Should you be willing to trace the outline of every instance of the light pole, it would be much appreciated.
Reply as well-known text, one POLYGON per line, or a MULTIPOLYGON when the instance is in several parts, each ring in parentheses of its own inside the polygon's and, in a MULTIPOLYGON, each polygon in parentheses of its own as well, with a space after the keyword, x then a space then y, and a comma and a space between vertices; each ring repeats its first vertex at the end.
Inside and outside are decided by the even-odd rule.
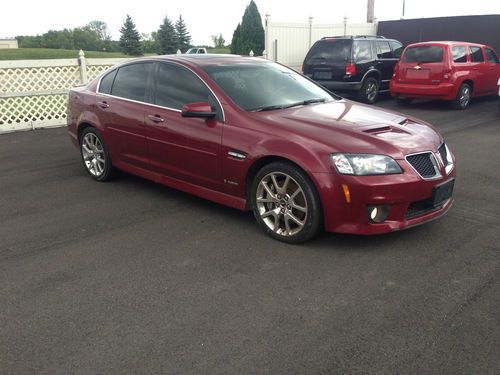
POLYGON ((405 15, 405 0, 403 0, 402 15, 401 19, 404 19, 405 15))

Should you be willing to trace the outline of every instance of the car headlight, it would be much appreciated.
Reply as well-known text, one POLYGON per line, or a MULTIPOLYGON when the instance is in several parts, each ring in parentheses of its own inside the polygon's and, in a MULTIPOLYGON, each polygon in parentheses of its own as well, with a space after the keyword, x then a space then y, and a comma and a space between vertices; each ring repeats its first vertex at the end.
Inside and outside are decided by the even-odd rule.
POLYGON ((397 162, 389 156, 370 154, 334 154, 330 156, 337 170, 340 174, 355 175, 373 175, 394 174, 403 173, 397 162))

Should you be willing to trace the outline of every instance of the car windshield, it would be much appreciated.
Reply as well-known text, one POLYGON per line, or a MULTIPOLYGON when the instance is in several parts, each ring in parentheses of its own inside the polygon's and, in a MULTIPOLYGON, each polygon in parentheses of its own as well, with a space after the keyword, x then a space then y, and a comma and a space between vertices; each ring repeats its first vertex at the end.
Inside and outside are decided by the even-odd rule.
POLYGON ((248 111, 262 111, 287 108, 297 106, 330 101, 337 98, 296 72, 283 66, 272 63, 248 63, 243 64, 208 66, 203 69, 230 98, 241 108, 248 111))
POLYGON ((438 46, 417 46, 415 47, 411 47, 406 50, 403 57, 403 62, 416 63, 424 63, 443 62, 443 48, 438 46))

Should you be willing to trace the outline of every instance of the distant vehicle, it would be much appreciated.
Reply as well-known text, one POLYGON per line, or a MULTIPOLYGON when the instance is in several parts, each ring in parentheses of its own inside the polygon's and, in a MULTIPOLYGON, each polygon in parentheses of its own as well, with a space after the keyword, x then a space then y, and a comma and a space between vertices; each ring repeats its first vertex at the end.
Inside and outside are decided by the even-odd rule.
POLYGON ((453 190, 456 172, 454 157, 441 135, 424 121, 343 99, 289 68, 264 59, 225 55, 196 55, 150 57, 127 62, 108 71, 87 85, 70 89, 67 120, 71 140, 80 150, 83 167, 97 182, 109 179, 116 168, 198 196, 242 210, 252 210, 261 228, 275 239, 295 243, 310 239, 322 230, 345 233, 378 234, 403 229, 436 219, 446 213, 453 204, 453 190))
POLYGON ((406 47, 400 60, 396 66, 390 85, 391 95, 397 98, 399 104, 408 104, 415 98, 437 99, 451 101, 454 108, 462 110, 468 107, 471 98, 488 95, 495 95, 497 91, 496 83, 500 74, 500 66, 498 56, 490 46, 463 42, 437 41, 412 44, 406 47))
POLYGON ((403 46, 399 41, 378 36, 344 36, 342 37, 325 37, 315 43, 311 48, 305 58, 302 69, 304 74, 328 89, 338 93, 346 92, 357 93, 359 100, 371 104, 377 100, 379 91, 389 91, 389 83, 392 76, 394 67, 403 51, 403 46))
POLYGON ((207 54, 207 52, 206 48, 195 47, 188 49, 186 52, 186 54, 207 54))
POLYGON ((499 110, 500 108, 500 78, 499 78, 497 83, 498 87, 499 105, 499 110))

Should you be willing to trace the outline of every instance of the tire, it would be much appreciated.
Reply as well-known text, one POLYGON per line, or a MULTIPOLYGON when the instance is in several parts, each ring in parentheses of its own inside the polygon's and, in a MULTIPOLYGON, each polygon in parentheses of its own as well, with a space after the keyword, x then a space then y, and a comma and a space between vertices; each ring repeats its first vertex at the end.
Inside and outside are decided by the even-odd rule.
POLYGON ((255 218, 263 230, 272 237, 278 240, 289 243, 299 243, 310 239, 317 235, 322 227, 323 217, 321 203, 315 186, 305 173, 293 164, 282 161, 277 161, 264 166, 256 175, 251 185, 251 202, 255 218))
POLYGON ((399 106, 405 106, 410 105, 413 100, 412 98, 403 98, 399 97, 395 99, 397 100, 396 101, 399 106))
POLYGON ((373 77, 368 77, 363 83, 362 87, 359 93, 359 98, 362 102, 366 103, 371 104, 375 103, 378 98, 379 92, 379 84, 378 80, 373 77))
POLYGON ((82 133, 80 141, 80 151, 82 163, 88 174, 94 179, 101 182, 110 180, 112 177, 114 172, 107 147, 105 143, 97 130, 91 127, 87 127, 82 133))
POLYGON ((465 83, 463 83, 460 87, 458 91, 457 96, 453 102, 452 101, 452 105, 455 109, 459 110, 463 110, 467 108, 470 103, 470 101, 472 93, 472 89, 470 85, 465 83))

